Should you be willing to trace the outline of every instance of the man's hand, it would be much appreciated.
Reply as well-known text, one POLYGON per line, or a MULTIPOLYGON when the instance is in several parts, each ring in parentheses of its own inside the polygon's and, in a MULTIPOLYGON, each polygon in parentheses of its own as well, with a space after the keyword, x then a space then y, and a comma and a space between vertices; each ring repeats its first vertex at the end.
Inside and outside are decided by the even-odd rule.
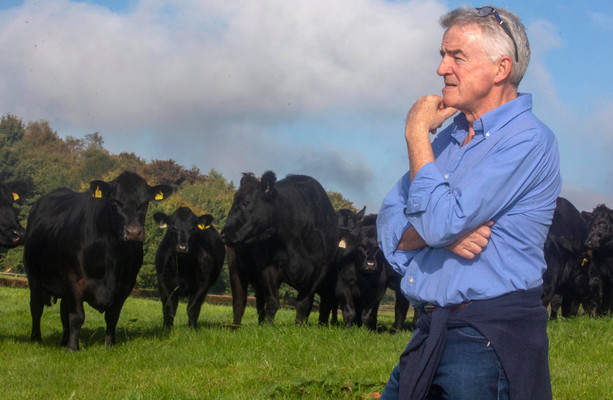
POLYGON ((483 248, 488 244, 491 233, 490 227, 495 223, 492 221, 488 221, 461 237, 451 244, 445 247, 448 250, 457 255, 466 259, 472 259, 477 255, 481 253, 483 248))
POLYGON ((443 103, 442 97, 435 95, 430 95, 423 97, 419 97, 407 114, 405 130, 405 138, 408 142, 415 134, 420 134, 420 131, 426 130, 433 134, 438 130, 447 119, 454 115, 458 110, 451 107, 446 107, 443 103))
POLYGON ((443 104, 442 97, 434 95, 418 98, 407 114, 405 129, 405 138, 407 146, 410 168, 410 179, 412 181, 420 169, 428 163, 434 161, 434 157, 427 132, 435 133, 438 128, 449 118, 457 112, 456 108, 447 107, 443 104))

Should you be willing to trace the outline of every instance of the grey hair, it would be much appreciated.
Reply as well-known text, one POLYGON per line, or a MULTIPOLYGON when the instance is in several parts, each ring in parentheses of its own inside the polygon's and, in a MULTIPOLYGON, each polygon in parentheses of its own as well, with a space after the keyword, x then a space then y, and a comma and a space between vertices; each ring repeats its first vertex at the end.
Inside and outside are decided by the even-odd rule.
POLYGON ((518 61, 515 60, 515 48, 512 40, 500 25, 494 15, 489 15, 485 17, 479 16, 477 9, 465 7, 461 7, 451 11, 443 16, 440 21, 441 26, 447 30, 453 26, 459 26, 476 25, 481 28, 484 40, 483 45, 484 52, 495 62, 503 56, 508 56, 514 61, 510 78, 510 83, 517 88, 523 77, 530 61, 530 44, 524 26, 518 16, 505 8, 498 8, 494 7, 502 20, 511 33, 517 45, 518 61))

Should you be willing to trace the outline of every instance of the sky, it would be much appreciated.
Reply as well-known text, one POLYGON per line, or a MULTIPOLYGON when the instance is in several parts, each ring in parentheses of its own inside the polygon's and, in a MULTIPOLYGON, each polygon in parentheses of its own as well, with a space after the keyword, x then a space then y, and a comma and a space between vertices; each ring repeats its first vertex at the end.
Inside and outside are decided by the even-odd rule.
MULTIPOLYGON (((358 208, 366 206, 368 213, 376 213, 385 194, 409 168, 403 129, 406 113, 418 96, 441 93, 443 79, 436 74, 443 31, 438 22, 441 15, 459 6, 479 7, 482 2, 429 0, 257 0, 182 0, 0 0, 0 115, 14 114, 26 122, 44 120, 62 137, 81 137, 99 131, 111 153, 132 152, 146 160, 173 159, 188 169, 195 165, 206 175, 213 167, 237 185, 243 172, 275 171, 279 179, 290 173, 314 176, 329 191, 340 192, 358 208)), ((534 113, 554 131, 559 144, 564 195, 580 210, 590 210, 602 202, 613 207, 613 78, 613 4, 610 0, 580 1, 519 0, 494 2, 495 7, 506 7, 518 14, 527 29, 532 51, 531 63, 518 91, 533 93, 534 113)))

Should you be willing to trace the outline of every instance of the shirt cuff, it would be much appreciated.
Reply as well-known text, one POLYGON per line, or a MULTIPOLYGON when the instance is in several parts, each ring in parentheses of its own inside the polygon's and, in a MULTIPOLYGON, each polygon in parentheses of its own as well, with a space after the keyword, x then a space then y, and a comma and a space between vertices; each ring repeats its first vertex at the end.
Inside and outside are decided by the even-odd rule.
POLYGON ((432 193, 436 187, 445 181, 445 180, 433 161, 423 166, 418 172, 411 183, 407 198, 407 206, 405 210, 405 214, 407 217, 413 214, 422 212, 426 210, 432 193))

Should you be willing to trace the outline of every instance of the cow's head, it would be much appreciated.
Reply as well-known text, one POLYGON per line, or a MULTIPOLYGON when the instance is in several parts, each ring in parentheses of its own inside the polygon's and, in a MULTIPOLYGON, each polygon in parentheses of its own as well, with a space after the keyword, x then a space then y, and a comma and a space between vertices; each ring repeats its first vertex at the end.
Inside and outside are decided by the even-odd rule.
POLYGON ((369 224, 365 225, 358 225, 352 232, 355 237, 356 258, 358 270, 369 273, 375 272, 384 268, 384 257, 377 243, 377 237, 376 226, 373 224, 369 224))
POLYGON ((95 180, 90 183, 91 194, 97 201, 101 201, 108 213, 105 213, 106 221, 100 223, 109 224, 105 227, 111 230, 119 239, 127 241, 144 241, 144 222, 150 201, 162 201, 172 194, 172 188, 167 185, 150 186, 139 175, 129 172, 124 172, 111 182, 95 180))
POLYGON ((359 211, 355 212, 349 209, 341 209, 336 212, 337 217, 339 226, 340 233, 349 232, 360 222, 364 216, 366 206, 359 211))
POLYGON ((221 234, 222 241, 226 244, 230 245, 264 239, 273 235, 275 231, 274 225, 276 189, 275 190, 276 175, 271 171, 266 171, 259 180, 252 173, 244 173, 240 183, 240 187, 236 193, 223 230, 221 234))
POLYGON ((612 210, 601 204, 594 209, 592 213, 588 228, 588 235, 585 244, 589 249, 612 248, 613 244, 613 210, 612 210))
POLYGON ((213 220, 212 216, 207 214, 197 217, 188 207, 181 207, 169 216, 162 212, 155 213, 153 217, 160 227, 167 229, 166 237, 174 248, 177 253, 184 254, 188 253, 198 234, 209 228, 213 220))
POLYGON ((13 203, 28 192, 28 185, 22 181, 12 181, 14 182, 0 183, 0 246, 7 248, 13 248, 24 243, 25 231, 18 221, 18 211, 13 207, 13 203))

